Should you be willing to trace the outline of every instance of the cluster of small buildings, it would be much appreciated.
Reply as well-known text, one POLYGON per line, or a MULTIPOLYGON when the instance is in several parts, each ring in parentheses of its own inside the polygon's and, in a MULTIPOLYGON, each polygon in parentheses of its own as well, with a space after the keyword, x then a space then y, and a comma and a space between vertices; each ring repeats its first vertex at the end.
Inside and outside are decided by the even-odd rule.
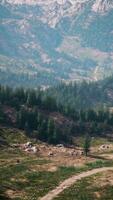
MULTIPOLYGON (((64 156, 79 157, 84 156, 84 151, 81 149, 75 149, 74 147, 70 148, 66 148, 63 144, 59 144, 55 146, 50 146, 46 144, 47 145, 40 145, 39 148, 31 142, 28 142, 24 144, 14 144, 13 147, 19 148, 26 152, 35 154, 40 151, 40 154, 51 157, 62 154, 64 156)), ((100 151, 109 150, 111 146, 107 144, 105 144, 101 145, 98 149, 100 151)))
POLYGON ((36 153, 38 152, 38 148, 31 143, 32 142, 28 142, 26 143, 21 145, 21 147, 25 152, 36 153))
POLYGON ((73 148, 65 148, 63 144, 59 144, 57 145, 50 150, 52 151, 49 151, 48 156, 53 156, 60 153, 63 153, 64 156, 72 156, 79 157, 84 155, 84 152, 82 150, 78 150, 73 148))
POLYGON ((105 150, 110 149, 110 145, 106 144, 104 144, 100 146, 99 149, 100 150, 105 150))

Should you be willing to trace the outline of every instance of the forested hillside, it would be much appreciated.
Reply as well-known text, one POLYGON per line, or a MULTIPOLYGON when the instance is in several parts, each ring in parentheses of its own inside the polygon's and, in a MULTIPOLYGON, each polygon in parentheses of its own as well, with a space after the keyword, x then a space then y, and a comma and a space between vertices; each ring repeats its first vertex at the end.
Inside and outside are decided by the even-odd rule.
POLYGON ((79 110, 81 109, 85 110, 89 108, 99 109, 103 108, 112 107, 113 105, 113 76, 107 78, 102 81, 92 82, 87 83, 85 81, 79 84, 80 83, 74 83, 66 84, 62 83, 59 85, 53 88, 48 89, 47 91, 51 96, 52 94, 57 101, 57 102, 68 107, 68 106, 72 108, 73 109, 79 110))
POLYGON ((102 82, 93 83, 89 84, 85 82, 81 84, 72 84, 66 85, 62 84, 54 88, 44 91, 39 88, 37 90, 29 89, 18 88, 14 89, 4 86, 0 86, 0 122, 1 124, 19 128, 25 130, 27 135, 40 139, 49 143, 57 143, 61 142, 68 143, 73 142, 72 138, 78 135, 83 135, 87 133, 94 135, 104 135, 111 134, 113 130, 113 113, 111 112, 112 100, 113 79, 112 77, 102 82))

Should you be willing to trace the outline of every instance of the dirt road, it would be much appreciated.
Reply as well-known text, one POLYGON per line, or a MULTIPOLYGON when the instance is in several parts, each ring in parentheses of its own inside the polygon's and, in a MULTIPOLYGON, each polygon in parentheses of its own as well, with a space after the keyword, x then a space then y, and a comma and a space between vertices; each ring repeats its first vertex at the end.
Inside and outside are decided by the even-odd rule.
POLYGON ((52 200, 59 194, 64 190, 67 188, 68 188, 74 184, 75 183, 82 178, 84 178, 95 174, 101 172, 108 170, 113 170, 113 167, 102 167, 104 168, 100 168, 94 169, 86 172, 80 173, 82 174, 75 175, 67 179, 61 183, 61 184, 51 191, 46 195, 43 197, 39 199, 41 200, 52 200))

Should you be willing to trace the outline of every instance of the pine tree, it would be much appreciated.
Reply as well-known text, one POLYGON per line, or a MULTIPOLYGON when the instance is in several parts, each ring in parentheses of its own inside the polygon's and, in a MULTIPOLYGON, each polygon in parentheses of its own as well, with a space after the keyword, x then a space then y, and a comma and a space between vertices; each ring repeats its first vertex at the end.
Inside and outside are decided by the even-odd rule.
POLYGON ((87 134, 84 141, 84 147, 83 145, 85 155, 87 156, 89 151, 90 151, 91 141, 91 137, 87 134))
POLYGON ((53 137, 52 138, 52 142, 53 144, 57 144, 59 141, 59 136, 56 128, 54 128, 53 137))
POLYGON ((48 142, 51 143, 53 142, 53 137, 55 126, 54 125, 54 121, 50 119, 48 122, 48 126, 47 130, 48 136, 48 142))
POLYGON ((29 90, 27 100, 27 104, 28 106, 32 106, 37 105, 37 101, 36 92, 33 90, 29 90))
POLYGON ((40 140, 47 141, 48 137, 47 129, 47 125, 48 121, 46 119, 42 119, 44 120, 42 121, 38 130, 39 130, 39 134, 38 135, 40 140))

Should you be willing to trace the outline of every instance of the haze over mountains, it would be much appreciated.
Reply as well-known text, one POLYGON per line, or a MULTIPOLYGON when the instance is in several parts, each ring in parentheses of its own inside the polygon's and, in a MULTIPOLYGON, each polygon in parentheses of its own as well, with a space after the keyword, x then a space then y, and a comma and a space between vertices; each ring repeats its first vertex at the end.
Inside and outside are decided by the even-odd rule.
POLYGON ((98 80, 112 74, 113 72, 113 0, 38 0, 6 0, 0 2, 0 82, 6 84, 10 83, 10 85, 20 85, 36 87, 36 85, 42 85, 46 86, 55 84, 62 80, 69 81, 74 81, 75 80, 80 81, 84 79, 87 80, 98 80))

